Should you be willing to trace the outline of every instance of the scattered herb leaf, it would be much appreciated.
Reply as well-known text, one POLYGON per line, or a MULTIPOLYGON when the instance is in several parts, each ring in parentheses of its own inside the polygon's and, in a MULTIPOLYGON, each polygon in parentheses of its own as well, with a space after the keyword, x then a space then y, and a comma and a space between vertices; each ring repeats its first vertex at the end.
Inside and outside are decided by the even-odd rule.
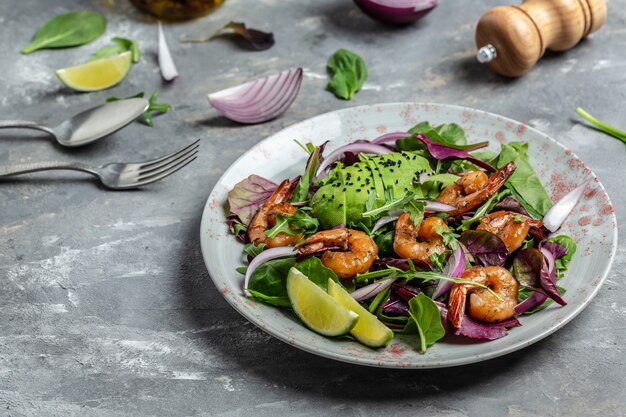
POLYGON ((216 37, 225 34, 226 31, 232 30, 234 34, 239 35, 245 42, 246 47, 259 51, 271 48, 275 42, 273 33, 264 32, 256 29, 246 27, 245 23, 231 21, 207 37, 201 38, 195 38, 182 40, 183 43, 199 43, 211 41, 216 37))
POLYGON ((327 65, 333 76, 327 87, 327 89, 335 94, 339 98, 347 100, 351 100, 356 93, 360 90, 368 75, 364 61, 360 56, 346 49, 339 49, 330 58, 327 65))
POLYGON ((138 44, 136 41, 130 39, 118 37, 115 37, 110 40, 115 44, 113 45, 106 46, 95 51, 89 59, 91 61, 119 54, 127 51, 131 51, 132 62, 135 63, 139 62, 140 54, 138 44))
POLYGON ((626 131, 622 131, 599 120, 594 117, 581 108, 577 108, 576 111, 580 116, 594 125, 603 132, 618 139, 626 144, 626 131))
MULTIPOLYGON (((154 125, 152 113, 154 112, 165 113, 169 112, 171 109, 171 105, 167 103, 156 103, 156 101, 158 94, 157 92, 153 92, 149 99, 149 105, 146 111, 143 113, 144 121, 148 126, 153 127, 154 125)), ((116 97, 110 97, 105 101, 109 102, 128 99, 133 98, 137 98, 144 97, 144 91, 129 97, 122 98, 116 97)))
POLYGON ((51 48, 59 48, 83 45, 96 39, 104 33, 106 28, 106 20, 104 16, 99 13, 91 11, 82 11, 80 12, 72 12, 59 15, 53 18, 40 27, 35 36, 30 44, 22 49, 21 53, 28 54, 40 49, 51 48))

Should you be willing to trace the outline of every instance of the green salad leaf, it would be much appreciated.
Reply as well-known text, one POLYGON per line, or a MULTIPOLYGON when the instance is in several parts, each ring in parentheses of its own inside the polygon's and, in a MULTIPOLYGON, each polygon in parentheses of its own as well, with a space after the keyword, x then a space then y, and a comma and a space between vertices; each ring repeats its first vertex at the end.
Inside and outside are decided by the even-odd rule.
MULTIPOLYGON (((410 333, 410 327, 415 326, 420 338, 420 348, 422 353, 426 352, 427 348, 445 336, 445 330, 441 320, 441 316, 438 308, 434 301, 423 293, 420 293, 409 301, 409 312, 410 318, 407 326, 410 333)), ((405 327, 405 333, 408 331, 405 327)))
POLYGON ((333 76, 327 87, 327 89, 335 94, 339 98, 346 100, 351 100, 360 89, 366 80, 368 75, 366 67, 362 58, 354 52, 344 49, 339 49, 330 58, 327 65, 333 76))
POLYGON ((96 39, 102 35, 106 29, 106 20, 104 16, 99 13, 91 11, 82 11, 78 12, 72 12, 59 15, 46 22, 37 32, 31 43, 20 51, 23 53, 28 54, 40 49, 51 48, 59 48, 83 45, 96 39))
POLYGON ((296 262, 294 257, 287 257, 285 258, 275 259, 262 264, 257 268, 251 276, 248 286, 248 290, 256 299, 269 304, 281 307, 291 307, 286 287, 287 276, 290 269, 294 266, 296 262))
POLYGON ((106 46, 95 51, 89 59, 91 61, 100 59, 130 51, 133 64, 134 63, 138 63, 140 58, 140 54, 138 44, 136 41, 130 39, 118 37, 115 37, 110 40, 115 44, 113 45, 106 46))
POLYGON ((528 144, 520 142, 512 142, 507 144, 503 144, 501 152, 496 162, 496 167, 501 168, 509 162, 513 160, 516 166, 515 171, 507 181, 505 185, 534 219, 541 219, 552 206, 552 202, 541 182, 528 161, 528 144))

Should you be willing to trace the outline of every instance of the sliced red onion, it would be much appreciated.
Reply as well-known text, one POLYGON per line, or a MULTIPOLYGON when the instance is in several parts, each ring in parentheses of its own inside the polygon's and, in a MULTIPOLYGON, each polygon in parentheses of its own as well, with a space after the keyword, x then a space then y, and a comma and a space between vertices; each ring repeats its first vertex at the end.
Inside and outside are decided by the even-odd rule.
POLYGON ((375 224, 372 229, 371 232, 372 234, 381 228, 386 224, 396 221, 403 212, 403 210, 393 210, 391 211, 390 211, 388 216, 381 217, 375 224))
POLYGON ((335 162, 341 159, 345 153, 350 152, 356 154, 360 153, 373 154, 386 154, 392 152, 389 148, 370 142, 356 142, 338 148, 329 154, 320 165, 318 169, 318 173, 321 174, 335 162))
POLYGON ((589 179, 569 192, 550 208, 543 219, 543 224, 550 232, 554 232, 559 229, 562 224, 581 198, 585 190, 591 179, 589 179))
POLYGON ((361 301, 366 300, 375 296, 379 293, 390 287, 399 277, 394 277, 396 278, 392 278, 370 284, 359 289, 349 294, 357 301, 361 301))
POLYGON ((393 132, 377 137, 376 139, 372 140, 372 143, 379 144, 387 144, 391 143, 395 144, 395 142, 399 139, 409 136, 413 135, 412 134, 408 132, 393 132))
POLYGON ((419 175, 419 183, 423 185, 426 180, 426 179, 432 175, 432 173, 428 172, 424 172, 419 175))
POLYGON ((161 73, 163 80, 170 81, 178 77, 179 75, 170 52, 163 31, 161 22, 159 20, 158 25, 158 60, 161 73))
POLYGON ((244 282, 244 293, 247 297, 251 295, 247 290, 250 278, 256 269, 262 264, 271 260, 279 258, 298 254, 298 250, 293 247, 287 246, 285 247, 279 247, 275 248, 267 249, 263 251, 254 258, 250 263, 246 271, 244 282))
POLYGON ((354 0, 357 5, 363 12, 372 18, 386 23, 399 24, 406 24, 413 23, 427 14, 438 5, 438 0, 354 0))
MULTIPOLYGON (((442 275, 454 278, 460 277, 465 270, 465 254, 460 244, 458 245, 451 255, 447 263, 442 272, 442 275)), ((437 299, 447 292, 455 284, 451 281, 441 279, 439 282, 432 296, 432 299, 437 299)))
POLYGON ((419 202, 426 202, 425 211, 434 212, 448 212, 453 210, 457 208, 454 206, 436 201, 430 200, 415 200, 419 202))
POLYGON ((276 118, 287 110, 298 95, 303 76, 303 68, 294 68, 278 73, 210 94, 208 98, 211 105, 229 119, 246 124, 261 123, 276 118))

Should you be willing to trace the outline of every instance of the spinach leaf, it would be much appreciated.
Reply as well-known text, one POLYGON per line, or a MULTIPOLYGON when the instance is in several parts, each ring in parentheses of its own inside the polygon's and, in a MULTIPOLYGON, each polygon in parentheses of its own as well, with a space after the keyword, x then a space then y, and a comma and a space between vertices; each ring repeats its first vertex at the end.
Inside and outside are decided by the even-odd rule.
POLYGON ((104 58, 122 53, 127 51, 131 51, 132 62, 135 63, 139 62, 140 54, 138 44, 136 41, 130 39, 118 37, 115 37, 110 40, 115 44, 108 46, 99 49, 95 51, 89 59, 91 61, 104 58))
POLYGON ((518 142, 512 142, 508 144, 503 144, 501 152, 496 162, 496 167, 501 168, 509 162, 514 161, 516 168, 514 172, 505 184, 505 185, 534 219, 542 218, 545 214, 552 206, 552 202, 536 174, 529 163, 527 150, 529 144, 518 142))
POLYGON ((287 292, 286 285, 287 276, 290 268, 294 266, 296 262, 292 256, 287 258, 282 258, 269 261, 259 266, 254 272, 250 278, 248 290, 255 298, 266 303, 281 307, 291 307, 287 292))
POLYGON ((329 60, 327 65, 333 76, 327 87, 327 89, 335 94, 339 98, 347 100, 351 100, 356 93, 360 90, 368 75, 364 61, 360 56, 346 49, 338 49, 329 60))
POLYGON ((83 45, 96 39, 104 33, 106 28, 106 20, 104 16, 99 13, 91 11, 82 11, 80 12, 72 12, 59 15, 45 23, 37 32, 31 43, 22 49, 21 53, 28 54, 40 49, 49 48, 58 48, 83 45))
POLYGON ((334 271, 324 266, 321 262, 319 258, 313 256, 295 264, 296 268, 305 275, 314 283, 325 291, 328 291, 328 280, 330 279, 339 284, 338 278, 334 271))
POLYGON ((420 293, 409 301, 409 312, 410 318, 407 327, 412 327, 411 321, 416 326, 420 339, 420 346, 422 354, 426 352, 427 347, 439 340, 445 335, 445 330, 441 321, 441 316, 438 308, 434 301, 424 294, 420 293))
POLYGON ((443 124, 432 127, 429 122, 425 121, 418 124, 409 130, 410 133, 416 134, 422 134, 428 137, 432 141, 444 145, 461 149, 467 144, 467 138, 462 128, 457 124, 453 123, 447 124, 443 124))

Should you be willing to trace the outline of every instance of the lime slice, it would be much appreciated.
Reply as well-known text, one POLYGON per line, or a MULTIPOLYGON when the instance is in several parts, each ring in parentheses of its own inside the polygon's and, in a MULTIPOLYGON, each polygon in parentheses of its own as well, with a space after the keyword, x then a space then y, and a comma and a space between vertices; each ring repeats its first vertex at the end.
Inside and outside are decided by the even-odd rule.
POLYGON ((329 279, 328 288, 328 294, 345 307, 356 313, 359 317, 359 320, 354 328, 349 332, 353 337, 365 345, 373 348, 384 347, 393 337, 393 332, 381 322, 376 317, 363 307, 343 288, 340 285, 329 279))
POLYGON ((304 324, 312 330, 325 336, 337 336, 346 334, 356 325, 359 318, 357 314, 342 305, 322 289, 308 279, 309 278, 293 266, 288 273, 287 282, 287 292, 294 311, 304 324))
POLYGON ((130 70, 132 63, 132 55, 130 51, 116 55, 74 66, 57 70, 55 74, 63 84, 72 89, 78 91, 97 91, 112 87, 124 79, 130 70))

